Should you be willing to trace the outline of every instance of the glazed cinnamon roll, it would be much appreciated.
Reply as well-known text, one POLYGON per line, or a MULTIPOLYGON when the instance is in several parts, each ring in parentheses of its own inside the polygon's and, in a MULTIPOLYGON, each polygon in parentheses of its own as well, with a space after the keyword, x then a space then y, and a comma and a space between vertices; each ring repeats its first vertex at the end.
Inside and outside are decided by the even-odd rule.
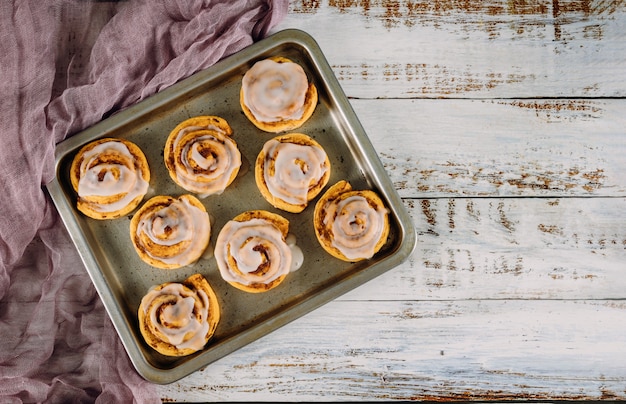
POLYGON ((232 138, 232 129, 224 119, 216 116, 198 116, 183 121, 170 132, 164 150, 164 161, 172 180, 187 191, 192 192, 203 198, 213 194, 221 194, 232 182, 238 174, 241 164, 241 155, 236 143, 232 138))
POLYGON ((276 133, 296 129, 309 119, 315 110, 318 99, 317 89, 314 84, 309 82, 306 74, 301 66, 284 57, 274 57, 256 62, 243 76, 240 94, 240 104, 245 115, 255 126, 264 131, 276 133))
POLYGON ((370 258, 381 249, 387 239, 389 232, 388 211, 380 198, 374 191, 368 190, 355 191, 347 181, 340 181, 328 189, 316 204, 314 212, 314 225, 316 236, 322 247, 333 256, 345 261, 352 262, 370 258))
POLYGON ((70 181, 77 194, 77 209, 87 216, 96 219, 115 219, 127 214, 137 207, 149 189, 150 173, 148 163, 145 156, 139 147, 133 143, 124 139, 108 138, 103 138, 90 143, 82 147, 73 159, 70 170, 70 181))
POLYGON ((207 280, 201 274, 194 274, 181 283, 169 282, 152 287, 142 299, 138 311, 138 318, 140 331, 147 344, 162 354, 169 356, 185 356, 201 350, 213 335, 220 320, 220 309, 217 297, 207 280))
POLYGON ((130 237, 135 249, 143 261, 152 266, 164 269, 173 269, 192 264, 197 261, 207 248, 209 241, 211 228, 209 216, 201 202, 192 195, 183 195, 178 198, 167 196, 156 196, 150 199, 134 214, 130 224, 130 237))
POLYGON ((223 227, 217 238, 214 253, 220 273, 223 279, 233 286, 241 290, 252 293, 264 292, 274 288, 280 284, 290 272, 297 270, 303 262, 302 252, 295 243, 295 238, 289 234, 289 224, 288 220, 279 215, 263 210, 246 211, 237 216, 223 227))
POLYGON ((293 213, 298 213, 304 210, 309 202, 318 195, 328 182, 331 171, 330 162, 326 153, 320 144, 305 134, 294 133, 276 137, 266 142, 257 158, 255 166, 255 177, 256 183, 261 193, 266 200, 275 207, 293 213))

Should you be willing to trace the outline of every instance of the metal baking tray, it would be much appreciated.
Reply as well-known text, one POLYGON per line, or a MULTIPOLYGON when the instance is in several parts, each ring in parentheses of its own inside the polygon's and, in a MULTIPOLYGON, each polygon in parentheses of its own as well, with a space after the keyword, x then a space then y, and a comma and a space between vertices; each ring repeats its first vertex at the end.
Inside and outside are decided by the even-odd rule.
POLYGON ((145 379, 157 383, 171 383, 205 366, 351 290, 403 262, 414 250, 416 237, 412 222, 366 134, 318 45, 312 37, 300 30, 289 29, 281 31, 106 119, 60 143, 56 150, 56 178, 46 186, 52 198, 135 368, 145 379), (144 151, 151 169, 150 189, 144 200, 156 195, 180 195, 187 192, 172 182, 163 163, 163 148, 168 134, 181 120, 197 115, 217 115, 226 119, 233 129, 233 136, 241 151, 244 162, 239 175, 223 194, 210 196, 202 200, 213 220, 211 246, 225 222, 245 210, 264 209, 281 214, 290 221, 290 229, 304 253, 304 264, 298 271, 291 273, 279 287, 261 294, 250 294, 234 288, 221 279, 214 257, 202 258, 195 264, 176 270, 165 270, 154 268, 142 262, 130 243, 129 226, 131 216, 105 221, 89 219, 75 208, 76 198, 69 179, 69 166, 80 146, 101 137, 125 138, 135 143, 144 151), (275 209, 263 199, 255 184, 253 164, 264 142, 276 135, 260 131, 247 120, 239 105, 240 83, 244 73, 258 60, 277 55, 284 56, 300 64, 317 87, 319 95, 318 105, 311 119, 296 131, 310 135, 324 147, 331 162, 332 174, 327 187, 342 179, 349 181, 355 189, 374 189, 380 194, 390 211, 390 235, 383 249, 371 259, 355 263, 347 263, 334 258, 322 249, 315 237, 312 220, 315 198, 302 213, 292 214, 275 209), (202 351, 186 357, 175 358, 163 356, 146 345, 138 328, 137 311, 141 299, 151 286, 166 282, 179 282, 194 273, 204 274, 220 299, 221 320, 213 337, 202 351))

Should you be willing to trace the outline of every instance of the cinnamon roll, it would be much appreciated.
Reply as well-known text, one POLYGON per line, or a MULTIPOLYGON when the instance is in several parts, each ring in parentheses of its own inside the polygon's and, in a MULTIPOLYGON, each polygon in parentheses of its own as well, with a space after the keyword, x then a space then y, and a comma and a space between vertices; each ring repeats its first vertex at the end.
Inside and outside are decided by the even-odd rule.
POLYGON ((81 148, 73 159, 70 169, 70 181, 77 194, 77 209, 87 216, 96 219, 115 219, 127 214, 137 207, 149 189, 150 172, 147 160, 141 149, 133 143, 124 139, 110 138, 102 138, 86 145, 81 148))
POLYGON ((278 136, 269 140, 264 145, 256 160, 255 169, 255 177, 256 183, 261 193, 266 200, 275 207, 293 213, 298 213, 304 210, 309 202, 318 195, 328 182, 331 171, 330 162, 326 153, 320 144, 305 134, 294 133, 278 136))
POLYGON ((169 356, 185 356, 201 350, 213 335, 220 320, 220 309, 217 297, 207 280, 200 274, 194 274, 181 283, 173 282, 168 282, 152 287, 142 299, 138 311, 138 318, 140 331, 146 343, 161 354, 169 356))
POLYGON ((284 57, 273 57, 255 63, 243 76, 240 94, 240 104, 245 115, 255 126, 264 131, 276 133, 296 129, 309 119, 315 110, 318 100, 317 90, 314 84, 310 83, 304 70, 300 65, 284 57))
POLYGON ((197 116, 183 121, 170 132, 164 150, 164 161, 172 180, 187 191, 192 192, 203 198, 213 194, 221 194, 232 182, 238 174, 241 164, 241 154, 236 143, 232 138, 232 130, 225 119, 215 116, 197 116))
POLYGON ((381 249, 387 239, 389 232, 388 211, 379 196, 373 190, 353 190, 350 184, 345 181, 340 181, 328 189, 316 204, 314 212, 314 227, 317 238, 321 245, 329 254, 344 261, 353 262, 370 258, 381 249))
POLYGON ((254 210, 241 213, 224 226, 217 237, 214 253, 221 276, 227 282, 238 289, 252 293, 264 292, 274 288, 280 284, 290 272, 297 270, 303 262, 302 252, 295 243, 295 238, 289 234, 289 224, 288 220, 279 215, 264 210, 254 210))
POLYGON ((178 198, 167 196, 156 196, 148 200, 132 217, 130 225, 130 237, 134 247, 142 260, 152 266, 164 269, 173 269, 192 264, 197 261, 207 248, 209 241, 211 228, 209 216, 204 206, 198 199, 191 195, 183 195, 178 198))

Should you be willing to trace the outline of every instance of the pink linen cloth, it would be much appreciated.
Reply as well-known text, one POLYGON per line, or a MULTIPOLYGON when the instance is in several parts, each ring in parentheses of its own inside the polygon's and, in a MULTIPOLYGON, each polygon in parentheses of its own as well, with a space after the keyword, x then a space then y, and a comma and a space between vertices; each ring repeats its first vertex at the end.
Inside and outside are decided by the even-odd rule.
POLYGON ((54 150, 57 143, 92 124, 165 88, 262 38, 287 12, 287 0, 237 0, 211 1, 167 0, 159 1, 18 0, 0 1, 0 190, 0 402, 160 402, 153 385, 142 379, 134 370, 52 202, 42 186, 54 178, 54 150))

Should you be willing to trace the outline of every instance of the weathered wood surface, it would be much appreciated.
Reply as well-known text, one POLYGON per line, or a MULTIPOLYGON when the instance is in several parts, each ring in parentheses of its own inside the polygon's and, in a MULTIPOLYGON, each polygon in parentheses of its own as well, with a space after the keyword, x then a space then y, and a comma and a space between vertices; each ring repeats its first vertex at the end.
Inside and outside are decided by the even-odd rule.
POLYGON ((601 198, 585 199, 575 198, 453 199, 431 199, 407 200, 407 205, 416 225, 418 233, 418 247, 408 263, 389 272, 351 293, 348 298, 358 300, 412 300, 507 299, 622 299, 626 288, 626 198, 605 199, 601 198))
POLYGON ((343 86, 351 96, 363 98, 398 97, 469 97, 473 98, 528 97, 620 97, 626 95, 626 44, 624 40, 626 3, 622 0, 496 0, 474 1, 444 0, 330 0, 326 1, 296 1, 291 6, 291 14, 282 26, 297 27, 313 34, 326 54, 343 86))
POLYGON ((623 324, 626 319, 626 307, 623 301, 547 301, 543 300, 471 301, 335 301, 292 323, 181 381, 160 388, 167 401, 286 401, 397 400, 439 400, 568 399, 622 399, 626 393, 626 354, 623 324))
POLYGON ((531 99, 463 100, 395 100, 352 100, 353 107, 363 124, 401 196, 411 198, 461 196, 532 196, 553 197, 576 196, 626 196, 626 142, 624 138, 626 126, 626 99, 561 100, 531 99))
POLYGON ((626 117, 626 2, 601 0, 467 1, 446 0, 306 1, 292 1, 287 19, 276 29, 299 28, 316 37, 412 217, 418 231, 417 249, 406 263, 246 347, 173 384, 157 387, 164 401, 181 402, 210 401, 465 400, 562 399, 626 399, 626 117))

